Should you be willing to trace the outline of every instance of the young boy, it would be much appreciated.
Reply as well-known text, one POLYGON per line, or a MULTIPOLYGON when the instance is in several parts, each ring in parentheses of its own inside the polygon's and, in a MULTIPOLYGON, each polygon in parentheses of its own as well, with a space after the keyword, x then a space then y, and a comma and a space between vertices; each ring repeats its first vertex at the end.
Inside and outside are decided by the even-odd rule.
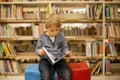
POLYGON ((62 59, 53 65, 50 63, 45 55, 45 53, 43 49, 44 46, 50 54, 51 53, 54 57, 58 58, 62 56, 63 55, 68 54, 69 57, 71 53, 70 52, 68 49, 68 46, 66 42, 65 37, 60 31, 59 33, 62 22, 61 19, 58 15, 54 14, 51 14, 47 19, 45 23, 45 25, 46 31, 39 37, 37 46, 36 47, 36 52, 41 58, 39 62, 39 70, 41 74, 41 78, 43 78, 40 80, 54 80, 54 72, 56 71, 60 77, 61 79, 62 80, 71 80, 71 75, 72 77, 71 70, 67 64, 64 59, 62 59))

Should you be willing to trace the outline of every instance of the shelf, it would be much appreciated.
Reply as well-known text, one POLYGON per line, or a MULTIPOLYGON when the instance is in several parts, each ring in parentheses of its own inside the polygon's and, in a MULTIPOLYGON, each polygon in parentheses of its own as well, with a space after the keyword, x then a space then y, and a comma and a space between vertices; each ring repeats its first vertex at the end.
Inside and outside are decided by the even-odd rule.
POLYGON ((89 3, 95 4, 98 3, 103 3, 103 1, 30 1, 32 2, 28 1, 24 1, 20 2, 1 2, 0 4, 46 4, 53 3, 62 4, 67 3, 65 4, 75 3, 73 4, 77 3, 75 4, 86 3, 84 4, 89 3))
MULTIPOLYGON (((34 53, 36 52, 18 52, 16 58, 15 57, 16 60, 21 59, 39 59, 39 56, 34 53)), ((84 59, 84 60, 88 59, 93 60, 97 59, 101 59, 103 58, 99 56, 95 57, 91 57, 81 56, 70 56, 72 57, 67 57, 64 59, 84 59)), ((74 54, 74 53, 73 52, 73 54, 74 54)))
POLYGON ((105 1, 105 4, 120 4, 120 1, 105 1))
POLYGON ((112 74, 109 75, 111 76, 120 76, 120 69, 112 69, 112 74))
MULTIPOLYGON (((102 40, 104 38, 100 37, 96 38, 89 36, 69 36, 65 38, 68 40, 66 41, 76 40, 80 40, 89 41, 102 40)), ((0 40, 5 40, 16 41, 27 40, 25 41, 30 40, 38 40, 38 38, 31 36, 16 36, 14 37, 4 37, 6 38, 1 37, 0 40)))
POLYGON ((43 20, 14 20, 10 19, 12 20, 0 20, 1 23, 35 23, 42 22, 46 22, 43 20))
POLYGON ((78 40, 89 41, 102 40, 104 38, 102 37, 98 37, 94 38, 96 37, 86 36, 68 36, 66 37, 67 41, 77 40, 76 41, 78 40))
POLYGON ((60 7, 60 6, 64 7, 62 6, 66 7, 69 6, 69 7, 75 6, 76 7, 80 6, 78 7, 82 6, 81 7, 86 5, 87 4, 102 4, 104 2, 100 1, 53 1, 55 2, 51 2, 51 3, 60 7), (71 5, 72 5, 73 6, 71 6, 71 5))
POLYGON ((0 2, 0 4, 4 4, 3 5, 7 4, 11 4, 20 5, 18 4, 22 5, 27 6, 29 5, 30 6, 41 6, 46 7, 48 3, 49 4, 51 2, 41 2, 35 1, 37 2, 0 2), (26 4, 27 4, 27 5, 26 5, 26 4))
POLYGON ((51 3, 55 3, 59 4, 66 3, 67 4, 72 3, 76 4, 75 3, 77 4, 82 3, 93 3, 91 4, 96 3, 94 4, 99 3, 103 3, 103 1, 51 1, 51 3))
MULTIPOLYGON (((44 24, 45 20, 16 20, 10 19, 12 20, 9 19, 7 20, 0 20, 0 23, 42 23, 43 22, 44 24)), ((83 20, 73 19, 71 20, 63 20, 63 23, 102 23, 104 21, 100 20, 83 20)))
POLYGON ((120 39, 118 38, 108 38, 104 40, 106 41, 104 42, 109 42, 120 43, 120 39))
POLYGON ((38 40, 38 38, 34 38, 33 36, 17 36, 15 37, 11 38, 13 37, 9 38, 5 37, 7 38, 0 38, 0 40, 8 40, 15 41, 28 40, 38 40))
POLYGON ((120 22, 120 19, 114 19, 112 20, 108 20, 104 21, 109 23, 112 22, 120 22))
POLYGON ((0 56, 0 59, 13 59, 17 56, 9 56, 11 57, 5 56, 0 56))
POLYGON ((106 56, 105 58, 107 59, 114 60, 120 60, 120 56, 106 56))
MULTIPOLYGON (((65 59, 92 59, 90 60, 94 59, 92 60, 97 59, 101 59, 103 58, 99 56, 95 57, 91 57, 81 56, 72 56, 68 58, 65 59)), ((74 54, 74 53, 73 52, 73 54, 74 54)))
POLYGON ((63 20, 63 23, 102 23, 104 21, 100 20, 80 20, 74 19, 72 20, 63 20))
POLYGON ((66 37, 67 41, 77 40, 81 40, 90 41, 95 41, 95 38, 91 37, 87 37, 83 36, 84 37, 72 36, 68 37, 70 36, 66 37))
POLYGON ((7 75, 12 76, 20 76, 21 74, 9 73, 3 73, 5 74, 0 74, 2 76, 9 76, 7 75))

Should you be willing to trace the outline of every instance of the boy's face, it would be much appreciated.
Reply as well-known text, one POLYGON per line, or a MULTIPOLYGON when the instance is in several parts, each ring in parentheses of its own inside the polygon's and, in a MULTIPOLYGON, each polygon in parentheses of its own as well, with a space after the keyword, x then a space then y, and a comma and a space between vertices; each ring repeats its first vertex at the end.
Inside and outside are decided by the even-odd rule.
POLYGON ((59 28, 53 25, 52 27, 51 25, 51 27, 47 29, 48 34, 52 37, 56 36, 59 32, 59 28))

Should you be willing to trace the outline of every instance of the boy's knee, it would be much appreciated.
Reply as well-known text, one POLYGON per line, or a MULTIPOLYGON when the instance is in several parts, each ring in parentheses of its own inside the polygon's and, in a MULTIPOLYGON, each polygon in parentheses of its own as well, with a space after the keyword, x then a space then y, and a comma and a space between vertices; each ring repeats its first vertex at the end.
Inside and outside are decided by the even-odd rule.
POLYGON ((52 75, 46 74, 41 76, 42 80, 54 80, 54 77, 52 75))
POLYGON ((54 80, 54 78, 50 77, 46 77, 46 76, 41 79, 43 80, 54 80))
POLYGON ((72 75, 71 71, 65 71, 63 75, 61 76, 62 80, 71 80, 72 79, 72 75))

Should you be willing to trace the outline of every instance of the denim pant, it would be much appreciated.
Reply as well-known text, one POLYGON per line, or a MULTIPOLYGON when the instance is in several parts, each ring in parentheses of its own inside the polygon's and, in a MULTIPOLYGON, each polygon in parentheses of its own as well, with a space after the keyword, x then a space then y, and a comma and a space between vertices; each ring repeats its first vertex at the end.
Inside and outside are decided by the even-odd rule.
POLYGON ((41 59, 39 62, 39 70, 41 74, 41 80, 54 80, 54 76, 55 70, 59 76, 60 76, 61 80, 71 80, 72 78, 72 74, 71 70, 67 64, 64 59, 62 59, 55 64, 56 65, 51 65, 47 59, 45 58, 46 59, 41 59))

